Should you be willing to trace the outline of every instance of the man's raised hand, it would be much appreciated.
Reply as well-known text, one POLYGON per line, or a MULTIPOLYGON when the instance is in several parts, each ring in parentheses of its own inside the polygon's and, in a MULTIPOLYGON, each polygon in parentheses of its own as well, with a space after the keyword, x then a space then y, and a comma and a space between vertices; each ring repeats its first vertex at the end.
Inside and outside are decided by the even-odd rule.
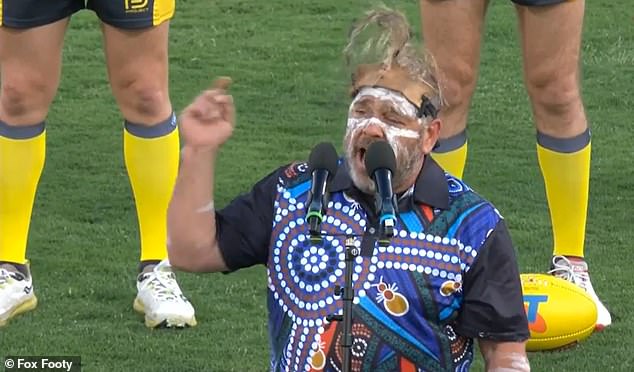
POLYGON ((180 133, 185 142, 186 146, 202 149, 217 150, 221 145, 225 143, 232 134, 235 123, 235 109, 232 96, 225 92, 231 83, 231 79, 227 77, 218 77, 208 90, 203 91, 193 102, 184 109, 179 118, 180 128, 180 133))

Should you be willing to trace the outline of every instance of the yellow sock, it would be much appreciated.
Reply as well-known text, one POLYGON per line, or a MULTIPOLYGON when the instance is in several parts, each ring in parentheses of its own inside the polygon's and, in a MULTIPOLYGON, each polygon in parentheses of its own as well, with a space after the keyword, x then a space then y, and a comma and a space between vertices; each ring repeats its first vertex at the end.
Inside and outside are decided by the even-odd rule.
POLYGON ((537 150, 538 159, 544 180, 551 219, 554 243, 553 254, 559 255, 583 257, 589 189, 591 146, 589 129, 580 135, 572 138, 563 139, 551 137, 538 132, 537 150))
POLYGON ((124 133, 124 157, 135 200, 139 225, 141 246, 141 260, 161 260, 167 257, 167 249, 166 242, 167 238, 166 223, 167 207, 171 197, 178 169, 180 145, 175 116, 171 115, 169 119, 152 127, 147 127, 126 121, 124 133))
POLYGON ((14 127, 0 121, 0 261, 22 264, 26 264, 26 251, 31 215, 37 186, 44 166, 45 156, 45 127, 44 123, 26 127, 14 127))
POLYGON ((456 177, 462 179, 467 156, 467 150, 468 146, 467 141, 466 132, 464 131, 449 138, 439 140, 439 143, 432 153, 433 159, 447 172, 456 177))

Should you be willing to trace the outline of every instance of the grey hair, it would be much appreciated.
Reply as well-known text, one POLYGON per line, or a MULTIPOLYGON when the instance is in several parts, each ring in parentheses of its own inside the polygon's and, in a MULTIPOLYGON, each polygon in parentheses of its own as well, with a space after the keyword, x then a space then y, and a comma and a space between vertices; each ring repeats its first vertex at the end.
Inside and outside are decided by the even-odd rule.
POLYGON ((384 66, 399 65, 407 71, 411 79, 423 83, 431 88, 430 101, 436 108, 440 109, 444 103, 438 79, 438 70, 434 59, 429 53, 412 45, 412 33, 407 19, 401 12, 381 6, 367 12, 363 18, 355 21, 350 31, 347 44, 343 52, 347 67, 351 73, 355 70, 357 65, 364 63, 380 63, 384 66))

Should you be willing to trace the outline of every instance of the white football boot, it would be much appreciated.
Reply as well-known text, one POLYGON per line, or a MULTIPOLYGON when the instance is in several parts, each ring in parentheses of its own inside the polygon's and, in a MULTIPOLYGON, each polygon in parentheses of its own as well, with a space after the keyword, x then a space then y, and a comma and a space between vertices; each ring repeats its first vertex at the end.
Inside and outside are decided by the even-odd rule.
POLYGON ((192 327, 196 325, 195 312, 193 307, 189 301, 182 292, 177 282, 168 260, 163 260, 150 271, 139 273, 137 280, 137 286, 138 292, 134 302, 133 307, 136 311, 145 315, 145 323, 147 327, 153 328, 165 326, 169 328, 174 327, 183 328, 188 326, 192 327))
POLYGON ((587 263, 581 258, 574 258, 563 256, 553 256, 551 269, 548 273, 560 278, 564 279, 584 289, 594 301, 597 307, 598 315, 595 330, 600 331, 611 324, 612 321, 610 313, 600 300, 594 290, 590 280, 587 263))
POLYGON ((0 264, 0 327, 6 325, 8 320, 20 314, 34 309, 37 305, 37 299, 33 291, 32 280, 30 275, 25 275, 18 271, 13 265, 7 264, 0 264))

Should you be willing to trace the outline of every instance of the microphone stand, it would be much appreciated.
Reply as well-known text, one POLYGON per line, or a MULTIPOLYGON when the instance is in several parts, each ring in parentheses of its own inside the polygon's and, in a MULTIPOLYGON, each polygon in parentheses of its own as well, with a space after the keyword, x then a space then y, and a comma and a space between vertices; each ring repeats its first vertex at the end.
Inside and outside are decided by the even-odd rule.
MULTIPOLYGON (((328 322, 337 321, 343 322, 343 330, 341 340, 341 344, 343 356, 343 361, 342 368, 343 372, 351 372, 352 348, 354 339, 352 332, 352 325, 353 303, 355 295, 353 283, 354 262, 357 257, 364 254, 363 239, 361 242, 361 249, 355 244, 358 238, 364 239, 368 239, 373 246, 376 242, 381 246, 386 246, 390 244, 390 237, 386 237, 382 239, 375 235, 353 235, 345 235, 345 252, 344 285, 343 289, 340 285, 335 285, 334 292, 335 296, 342 298, 343 304, 343 310, 342 314, 329 314, 326 318, 328 322)), ((394 231, 388 228, 387 231, 394 231)), ((335 237, 340 235, 330 235, 335 237)))
POLYGON ((352 307, 354 298, 353 275, 354 262, 356 258, 360 254, 360 250, 355 244, 357 236, 354 235, 350 236, 346 236, 345 243, 345 260, 344 276, 345 280, 343 289, 340 285, 336 285, 334 290, 335 296, 342 298, 343 304, 343 314, 329 314, 326 318, 329 322, 334 321, 343 321, 343 331, 341 339, 341 344, 343 356, 343 364, 342 366, 343 372, 351 372, 351 366, 353 338, 352 331, 352 307))
MULTIPOLYGON (((344 273, 344 288, 337 284, 334 289, 335 296, 342 298, 343 304, 343 310, 342 314, 330 314, 325 317, 328 322, 337 321, 343 322, 343 330, 341 340, 341 344, 343 356, 343 361, 342 368, 343 372, 350 372, 351 368, 353 339, 352 326, 353 301, 355 296, 353 282, 354 265, 356 257, 361 255, 365 255, 364 251, 365 239, 369 239, 370 244, 374 245, 376 243, 380 246, 388 246, 394 234, 394 227, 393 220, 387 219, 380 222, 378 236, 374 234, 373 228, 370 229, 370 235, 365 234, 361 235, 351 234, 334 234, 328 236, 337 237, 345 237, 345 253, 344 260, 345 264, 344 273), (360 246, 363 248, 356 247, 357 238, 362 238, 360 246)), ((310 239, 313 244, 317 244, 322 239, 324 235, 320 233, 315 234, 313 229, 310 234, 310 239)))
POLYGON ((355 244, 356 238, 352 237, 347 237, 345 243, 345 270, 344 268, 345 283, 342 295, 343 305, 343 331, 342 344, 344 359, 343 368, 344 372, 348 372, 351 371, 351 365, 353 338, 352 331, 352 307, 354 298, 353 277, 353 268, 355 259, 359 254, 359 250, 355 244))

